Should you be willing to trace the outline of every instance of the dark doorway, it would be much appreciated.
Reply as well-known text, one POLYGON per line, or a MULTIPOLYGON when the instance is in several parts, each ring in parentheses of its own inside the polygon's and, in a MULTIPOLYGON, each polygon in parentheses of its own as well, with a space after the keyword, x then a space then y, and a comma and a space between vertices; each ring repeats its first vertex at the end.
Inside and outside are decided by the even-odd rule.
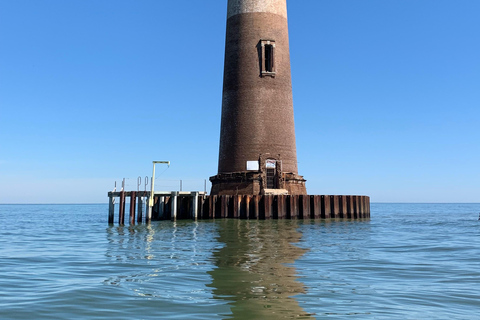
POLYGON ((277 187, 277 178, 276 161, 274 160, 267 160, 266 163, 266 181, 267 179, 266 188, 269 189, 276 189, 277 187))

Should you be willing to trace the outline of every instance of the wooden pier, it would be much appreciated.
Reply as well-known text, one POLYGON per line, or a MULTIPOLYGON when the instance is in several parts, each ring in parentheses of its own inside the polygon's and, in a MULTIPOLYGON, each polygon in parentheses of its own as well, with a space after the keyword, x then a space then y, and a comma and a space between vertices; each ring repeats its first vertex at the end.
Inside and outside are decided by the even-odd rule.
POLYGON ((108 221, 110 225, 114 223, 116 198, 118 198, 118 224, 125 225, 125 215, 126 199, 130 198, 129 223, 131 224, 162 220, 192 219, 197 220, 233 218, 238 219, 257 219, 261 220, 270 219, 370 219, 370 200, 369 196, 343 195, 266 195, 210 196, 203 192, 155 192, 152 210, 144 212, 144 204, 148 202, 151 192, 147 191, 121 191, 108 193, 109 201, 109 212, 108 221))

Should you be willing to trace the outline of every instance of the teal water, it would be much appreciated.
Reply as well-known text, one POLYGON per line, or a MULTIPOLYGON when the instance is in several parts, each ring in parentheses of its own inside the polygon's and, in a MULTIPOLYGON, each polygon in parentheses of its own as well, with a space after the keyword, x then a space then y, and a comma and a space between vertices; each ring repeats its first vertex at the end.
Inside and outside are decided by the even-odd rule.
POLYGON ((155 222, 150 225, 107 226, 108 205, 0 205, 0 319, 403 319, 480 319, 480 223, 478 219, 480 204, 372 204, 372 219, 365 221, 242 221, 238 220, 206 221, 155 222))

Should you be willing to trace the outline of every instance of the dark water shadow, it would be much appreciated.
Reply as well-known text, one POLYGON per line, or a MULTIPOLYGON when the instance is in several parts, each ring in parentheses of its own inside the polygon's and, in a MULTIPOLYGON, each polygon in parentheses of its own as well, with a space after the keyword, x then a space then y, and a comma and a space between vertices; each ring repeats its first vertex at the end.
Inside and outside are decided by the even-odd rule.
POLYGON ((218 241, 226 245, 214 252, 213 257, 217 268, 209 272, 213 279, 209 286, 213 288, 214 298, 227 301, 230 306, 231 314, 224 315, 224 319, 313 319, 312 315, 305 312, 300 306, 295 296, 305 293, 304 285, 298 280, 293 262, 308 251, 294 245, 303 236, 297 231, 299 222, 291 220, 287 221, 263 221, 225 220, 218 222, 218 241))

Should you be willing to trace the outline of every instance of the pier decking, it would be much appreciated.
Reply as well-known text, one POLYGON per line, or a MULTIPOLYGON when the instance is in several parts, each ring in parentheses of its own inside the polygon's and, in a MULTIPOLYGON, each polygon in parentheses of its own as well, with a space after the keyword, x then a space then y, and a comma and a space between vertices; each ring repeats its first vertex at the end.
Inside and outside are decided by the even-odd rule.
POLYGON ((240 195, 236 196, 224 195, 208 195, 204 192, 154 192, 153 209, 144 211, 144 203, 148 203, 151 191, 121 191, 108 193, 109 201, 109 213, 108 220, 109 224, 114 224, 116 198, 119 198, 118 209, 118 224, 125 225, 125 213, 126 199, 130 197, 129 220, 130 224, 140 223, 158 220, 167 220, 188 219, 197 220, 233 218, 238 219, 322 219, 370 219, 370 200, 369 196, 345 195, 240 195))

